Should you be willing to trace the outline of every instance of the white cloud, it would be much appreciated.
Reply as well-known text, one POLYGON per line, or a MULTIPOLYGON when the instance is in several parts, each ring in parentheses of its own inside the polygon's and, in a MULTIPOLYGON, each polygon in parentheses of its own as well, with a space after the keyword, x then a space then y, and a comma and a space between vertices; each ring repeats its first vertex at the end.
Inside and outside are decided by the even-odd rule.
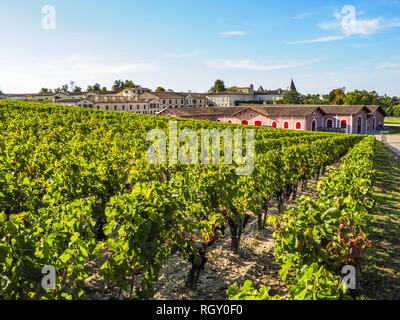
POLYGON ((365 14, 365 12, 357 11, 353 6, 344 6, 341 12, 336 11, 332 14, 336 19, 319 23, 318 27, 325 30, 336 31, 341 33, 341 35, 328 36, 310 40, 305 40, 286 42, 288 44, 301 44, 325 42, 340 40, 356 35, 369 36, 381 31, 392 28, 400 27, 400 20, 396 19, 386 20, 380 17, 371 19, 359 19, 359 16, 365 14))
POLYGON ((318 62, 322 60, 321 58, 317 58, 311 60, 299 62, 272 64, 262 64, 256 63, 249 59, 245 59, 237 61, 233 60, 209 60, 205 61, 205 65, 213 68, 220 69, 240 69, 244 70, 265 71, 274 70, 287 69, 294 68, 311 64, 318 62))
POLYGON ((396 18, 385 22, 383 25, 384 28, 391 28, 400 27, 400 19, 396 18))
POLYGON ((381 21, 380 19, 363 20, 357 19, 344 28, 343 27, 343 31, 347 36, 356 35, 363 35, 367 36, 373 34, 382 28, 381 21))
POLYGON ((245 32, 241 31, 226 31, 228 32, 224 32, 220 33, 220 35, 225 36, 241 36, 246 34, 245 32))
POLYGON ((383 26, 380 18, 370 19, 371 20, 363 19, 358 19, 351 21, 346 24, 342 23, 342 16, 336 16, 336 20, 323 22, 318 24, 318 28, 319 27, 326 30, 341 31, 344 35, 348 36, 353 35, 365 35, 367 36, 372 34, 381 29, 383 26))
POLYGON ((43 61, 36 63, 22 64, 18 66, 9 66, 5 63, 0 65, 2 71, 0 75, 0 83, 4 81, 7 86, 5 90, 10 90, 7 88, 16 88, 12 90, 19 90, 28 83, 33 87, 37 85, 42 87, 56 87, 71 80, 76 81, 77 85, 81 85, 88 84, 93 81, 103 82, 110 78, 131 77, 133 73, 145 71, 152 71, 157 69, 156 63, 149 61, 127 62, 118 62, 108 58, 104 58, 96 56, 72 55, 64 58, 47 61, 43 61))
POLYGON ((400 68, 400 63, 399 63, 385 62, 387 63, 383 63, 377 66, 376 69, 395 69, 400 68))
POLYGON ((294 41, 290 42, 286 42, 286 44, 292 45, 301 44, 316 43, 325 42, 329 42, 334 41, 341 40, 345 38, 344 36, 329 36, 327 37, 323 37, 315 39, 308 40, 294 41))

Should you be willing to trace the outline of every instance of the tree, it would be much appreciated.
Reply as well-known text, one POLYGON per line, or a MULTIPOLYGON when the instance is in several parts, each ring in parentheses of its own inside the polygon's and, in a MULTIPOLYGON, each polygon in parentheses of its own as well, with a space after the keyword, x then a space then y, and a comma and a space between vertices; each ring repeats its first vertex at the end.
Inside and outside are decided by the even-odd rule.
POLYGON ((378 104, 379 99, 378 95, 375 91, 369 92, 365 90, 359 91, 360 90, 355 90, 352 92, 347 92, 343 100, 345 105, 371 105, 378 104))
POLYGON ((70 85, 70 91, 73 92, 75 88, 75 82, 74 81, 70 81, 69 87, 70 85))
POLYGON ((105 87, 102 87, 101 91, 106 92, 104 91, 108 91, 107 88, 107 87, 103 86, 105 87))
POLYGON ((326 105, 330 103, 326 100, 322 100, 319 95, 309 95, 305 97, 302 103, 304 104, 319 105, 326 105))
POLYGON ((154 91, 157 92, 164 92, 167 90, 163 89, 165 88, 159 87, 154 91))
POLYGON ((298 91, 286 91, 284 94, 282 99, 280 100, 278 100, 278 104, 301 104, 304 98, 304 96, 297 92, 298 91))
POLYGON ((113 91, 119 91, 123 89, 124 84, 122 80, 117 80, 113 83, 115 84, 112 86, 113 91))
POLYGON ((225 86, 224 81, 223 81, 219 79, 215 81, 214 86, 209 90, 214 93, 223 92, 226 90, 225 86))
POLYGON ((328 95, 328 100, 329 104, 334 105, 343 105, 344 103, 345 92, 345 88, 343 87, 344 88, 340 88, 332 90, 328 95))
POLYGON ((238 91, 238 87, 236 86, 234 86, 232 87, 224 89, 228 92, 237 92, 238 91))
POLYGON ((42 88, 40 92, 40 94, 52 93, 53 91, 50 89, 46 88, 42 88))
POLYGON ((115 81, 113 86, 112 87, 113 91, 120 91, 126 88, 135 88, 140 87, 139 85, 135 85, 131 80, 125 80, 125 82, 120 79, 115 81))
POLYGON ((175 92, 171 89, 168 89, 167 92, 175 92))
POLYGON ((134 84, 131 80, 126 80, 124 84, 123 90, 125 88, 136 88, 140 86, 134 84))
POLYGON ((96 84, 92 86, 88 86, 87 89, 88 92, 93 92, 102 90, 101 89, 101 87, 99 83, 96 83, 96 84))
POLYGON ((74 93, 81 93, 82 92, 82 88, 77 86, 75 86, 73 90, 74 93))
POLYGON ((396 117, 400 117, 400 105, 397 105, 393 107, 393 115, 396 117))
POLYGON ((69 88, 68 84, 66 84, 62 86, 61 89, 62 92, 67 93, 69 88))

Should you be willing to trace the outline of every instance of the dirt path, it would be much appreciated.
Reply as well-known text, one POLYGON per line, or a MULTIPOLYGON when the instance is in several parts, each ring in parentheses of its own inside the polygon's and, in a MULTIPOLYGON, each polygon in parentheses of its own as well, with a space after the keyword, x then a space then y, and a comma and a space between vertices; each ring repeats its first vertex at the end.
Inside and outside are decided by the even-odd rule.
MULTIPOLYGON (((229 232, 222 238, 218 242, 212 252, 213 258, 206 264, 205 268, 200 277, 198 288, 195 292, 185 289, 185 281, 189 271, 189 266, 180 256, 174 256, 163 269, 159 281, 156 286, 156 290, 155 299, 190 299, 201 300, 205 299, 214 300, 227 300, 226 290, 234 283, 243 284, 245 280, 251 280, 256 288, 263 286, 271 286, 270 295, 278 294, 283 296, 287 296, 287 289, 279 274, 280 266, 274 261, 274 251, 275 245, 272 228, 268 226, 261 232, 257 230, 257 221, 256 217, 252 216, 249 226, 246 228, 241 240, 240 247, 238 255, 233 254, 230 249, 230 237, 229 232)), ((312 180, 308 182, 308 187, 303 193, 299 186, 298 197, 306 195, 316 199, 318 196, 316 188, 319 180, 312 180)), ((278 214, 276 201, 275 200, 269 214, 274 215, 278 214)), ((292 201, 285 204, 285 210, 290 205, 294 205, 296 201, 292 201)))
MULTIPOLYGON (((185 282, 190 269, 189 264, 178 254, 171 257, 160 273, 159 280, 155 286, 155 294, 154 299, 161 300, 227 300, 226 290, 234 283, 243 284, 245 280, 251 280, 256 288, 263 286, 271 286, 270 295, 278 294, 284 297, 287 293, 287 289, 279 274, 280 266, 274 260, 274 243, 272 227, 268 226, 262 231, 257 231, 257 220, 256 216, 251 216, 250 222, 243 233, 238 254, 233 254, 230 248, 230 235, 229 230, 219 239, 210 252, 209 260, 201 274, 197 290, 192 291, 185 288, 185 282)), ((106 300, 111 299, 129 299, 130 292, 113 289, 103 293, 102 286, 102 279, 98 273, 99 267, 111 256, 110 252, 105 251, 100 261, 91 261, 86 264, 91 271, 86 283, 85 294, 86 299, 106 300)), ((300 186, 297 196, 307 195, 317 200, 317 183, 329 173, 327 173, 318 180, 314 179, 308 182, 307 188, 303 193, 300 186)), ((269 214, 274 215, 278 214, 276 201, 274 198, 269 214)), ((285 204, 285 210, 290 205, 295 205, 295 201, 291 201, 285 204)), ((135 286, 140 284, 135 280, 135 286)), ((140 279, 139 274, 135 279, 140 279)))
POLYGON ((371 225, 368 233, 370 239, 375 247, 367 251, 365 258, 366 265, 364 265, 360 279, 362 299, 400 299, 400 194, 400 167, 393 158, 382 143, 378 143, 376 158, 376 167, 377 173, 374 191, 374 197, 377 204, 375 209, 371 216, 371 225))

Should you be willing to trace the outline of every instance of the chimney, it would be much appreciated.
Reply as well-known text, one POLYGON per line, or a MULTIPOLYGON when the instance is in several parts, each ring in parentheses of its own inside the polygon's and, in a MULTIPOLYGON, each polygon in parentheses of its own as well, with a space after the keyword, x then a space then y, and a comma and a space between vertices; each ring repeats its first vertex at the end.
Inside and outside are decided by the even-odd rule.
POLYGON ((254 92, 254 88, 253 84, 250 84, 250 92, 248 93, 253 94, 254 92))

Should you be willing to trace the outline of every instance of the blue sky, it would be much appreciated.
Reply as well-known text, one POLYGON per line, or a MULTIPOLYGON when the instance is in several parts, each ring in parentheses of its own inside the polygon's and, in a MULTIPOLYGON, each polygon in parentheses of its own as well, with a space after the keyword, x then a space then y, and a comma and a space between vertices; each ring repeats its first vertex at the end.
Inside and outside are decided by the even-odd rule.
POLYGON ((43 87, 55 88, 72 80, 85 89, 87 85, 97 82, 110 87, 116 79, 130 79, 143 86, 153 89, 160 86, 177 91, 207 91, 217 78, 224 79, 226 86, 247 86, 251 83, 257 87, 261 85, 266 89, 287 88, 291 77, 301 93, 326 93, 335 88, 345 86, 347 90, 364 89, 400 96, 400 0, 350 1, 273 1, 150 0, 142 1, 130 0, 88 0, 82 1, 68 0, 16 0, 10 1, 0 0, 0 90, 8 93, 25 92, 37 92, 43 87), (42 29, 42 7, 51 4, 56 10, 56 29, 42 29), (346 4, 355 9, 355 18, 348 22, 352 11, 341 11, 346 4))

